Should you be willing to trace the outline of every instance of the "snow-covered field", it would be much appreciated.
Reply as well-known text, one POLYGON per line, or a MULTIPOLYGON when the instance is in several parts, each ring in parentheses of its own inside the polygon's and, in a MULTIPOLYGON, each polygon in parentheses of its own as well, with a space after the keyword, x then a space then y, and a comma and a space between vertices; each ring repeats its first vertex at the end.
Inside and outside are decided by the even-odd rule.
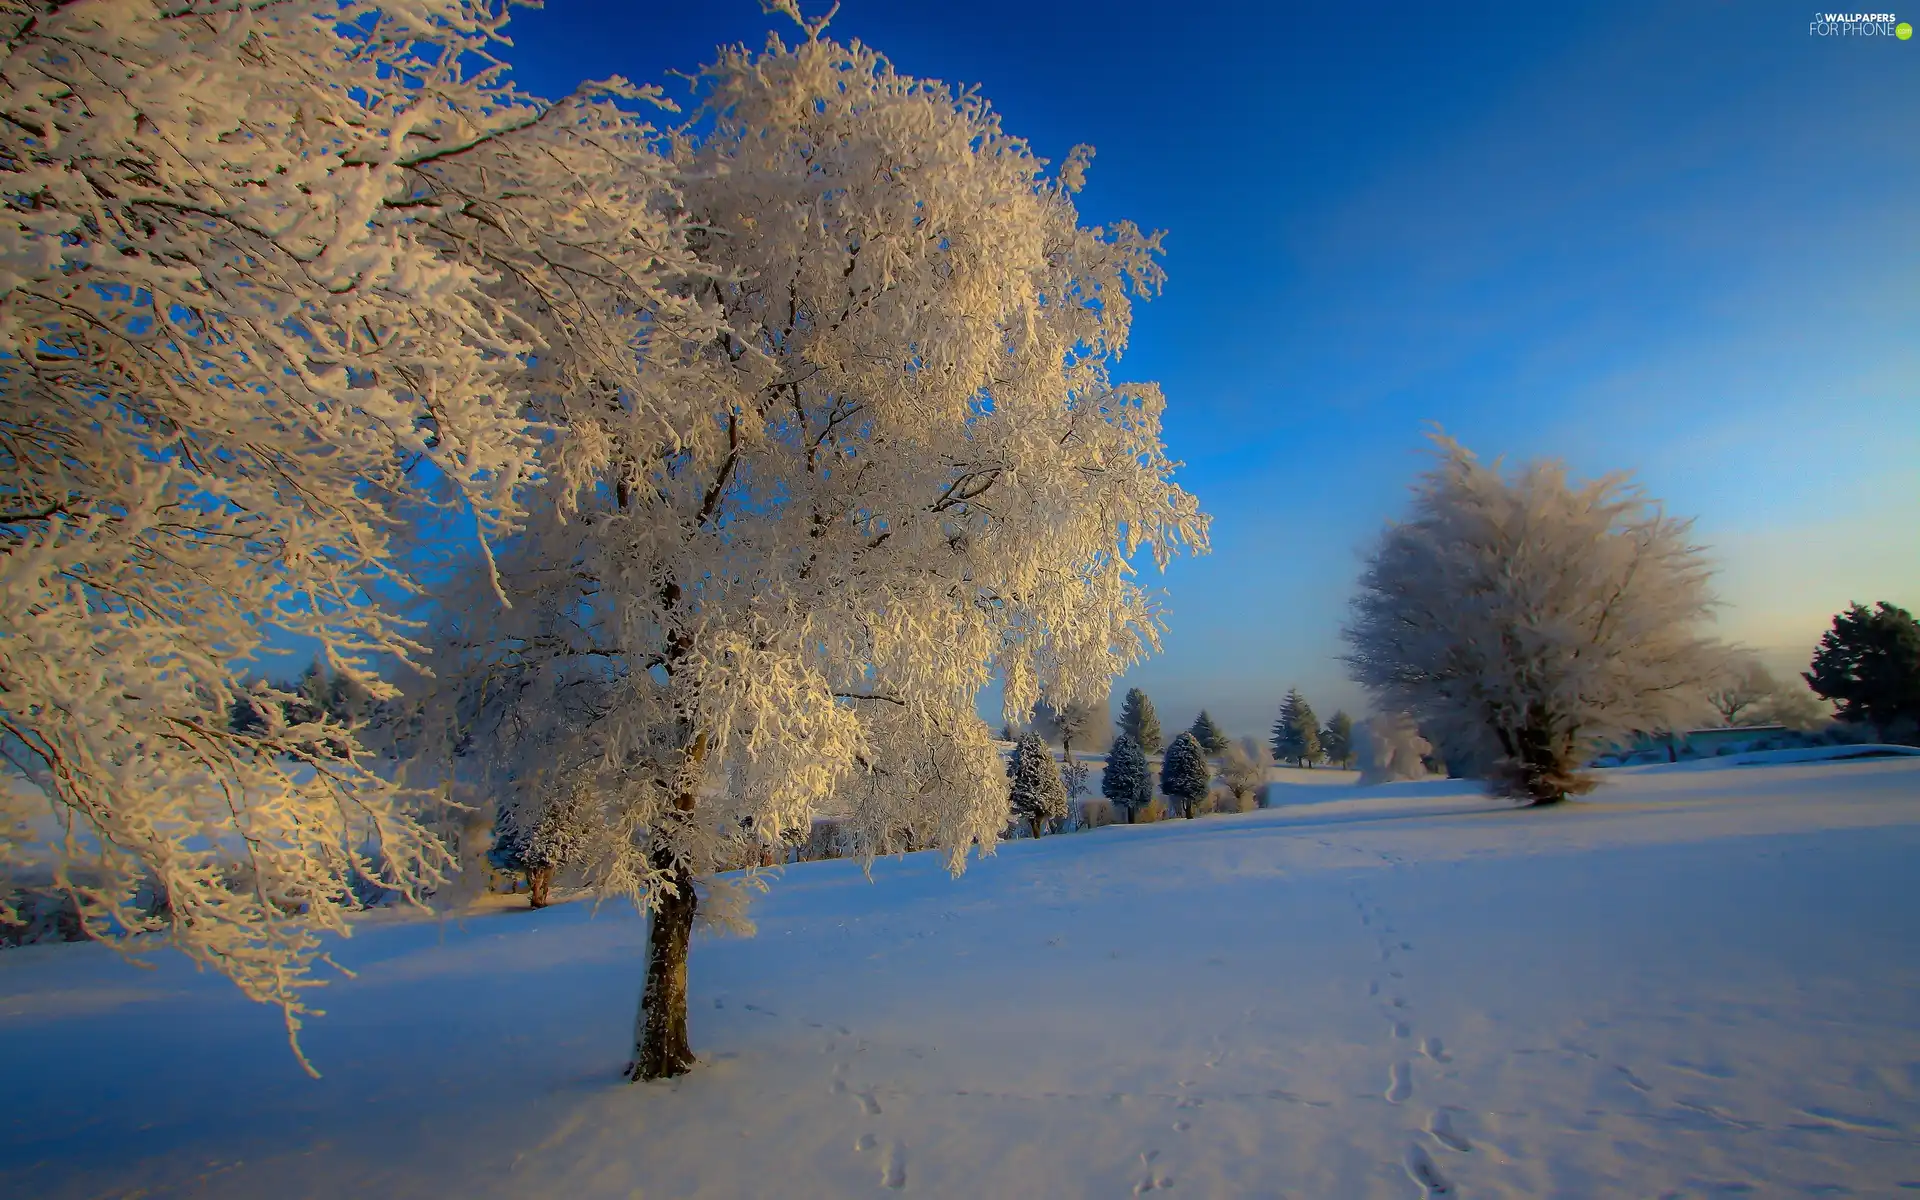
POLYGON ((832 1197, 907 1192, 952 1197, 1120 1196, 1163 1188, 1190 1197, 1890 1195, 1920 1182, 1920 759, 1887 760, 1621 769, 1588 801, 1543 811, 1502 811, 1459 783, 1440 781, 1365 789, 1315 780, 1302 805, 1011 844, 954 883, 926 856, 877 864, 872 885, 845 861, 792 867, 760 906, 758 938, 697 943, 691 971, 698 1073, 665 1086, 618 1083, 641 964, 642 923, 614 908, 478 913, 461 923, 367 924, 339 953, 359 978, 332 985, 305 1042, 324 1079, 298 1073, 274 1015, 167 956, 140 973, 97 946, 34 947, 0 955, 0 1069, 9 1101, 0 1134, 0 1191, 9 1196, 832 1197))

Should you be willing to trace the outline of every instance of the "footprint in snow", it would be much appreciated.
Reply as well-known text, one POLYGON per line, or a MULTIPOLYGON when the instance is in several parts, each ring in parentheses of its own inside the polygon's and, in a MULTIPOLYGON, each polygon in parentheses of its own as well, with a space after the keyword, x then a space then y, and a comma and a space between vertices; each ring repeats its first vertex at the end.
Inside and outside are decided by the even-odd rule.
POLYGON ((1132 1190, 1134 1195, 1140 1195, 1151 1191, 1168 1189, 1172 1186, 1172 1178, 1165 1176, 1156 1176, 1153 1170, 1153 1164, 1160 1154, 1160 1150, 1152 1149, 1140 1153, 1138 1157, 1144 1175, 1132 1190))
POLYGON ((1389 1085, 1384 1095, 1388 1103, 1401 1104, 1412 1096, 1411 1065, 1405 1061, 1399 1061, 1394 1063, 1390 1069, 1389 1085))
POLYGON ((1455 1194, 1452 1184, 1440 1170, 1423 1147, 1415 1142, 1408 1150, 1403 1160, 1403 1166, 1410 1178, 1421 1187, 1424 1195, 1430 1197, 1447 1197, 1455 1194))
POLYGON ((1452 1150, 1463 1153, 1471 1152, 1472 1144, 1454 1129, 1448 1112, 1443 1109, 1434 1111, 1429 1120, 1428 1132, 1441 1144, 1452 1150))
POLYGON ((1411 1028, 1405 1021, 1392 1021, 1392 1036, 1396 1039, 1405 1039, 1411 1037, 1411 1028))
POLYGON ((903 1190, 907 1184, 907 1165, 905 1147, 903 1143, 896 1141, 890 1145, 885 1164, 882 1171, 882 1182, 885 1187, 895 1190, 903 1190))
POLYGON ((1422 1040, 1421 1049, 1423 1054, 1434 1062, 1442 1063, 1450 1062, 1452 1056, 1445 1050, 1442 1040, 1437 1037, 1430 1036, 1422 1040))

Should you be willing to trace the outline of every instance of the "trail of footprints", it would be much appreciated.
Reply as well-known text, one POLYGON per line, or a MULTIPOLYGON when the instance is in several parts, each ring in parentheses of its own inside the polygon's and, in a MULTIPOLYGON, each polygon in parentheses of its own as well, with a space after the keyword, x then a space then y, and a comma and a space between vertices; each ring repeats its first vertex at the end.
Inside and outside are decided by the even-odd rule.
MULTIPOLYGON (((1405 974, 1394 965, 1398 955, 1415 950, 1411 942, 1401 938, 1386 915, 1356 890, 1351 896, 1363 927, 1374 933, 1387 982, 1377 979, 1368 982, 1367 996, 1383 1001, 1382 1010, 1395 1056, 1390 1063, 1383 1098, 1392 1105, 1405 1105, 1414 1098, 1414 1057, 1403 1049, 1415 1036, 1413 1013, 1398 986, 1405 974)), ((1406 1150, 1400 1165, 1424 1197, 1448 1197, 1456 1194, 1455 1187, 1423 1140, 1414 1140, 1406 1150)), ((1429 1114, 1424 1129, 1433 1144, 1449 1152, 1464 1154, 1473 1152, 1472 1143, 1455 1129, 1448 1109, 1435 1107, 1429 1114)), ((1435 1065, 1452 1061, 1439 1037, 1427 1036, 1418 1039, 1418 1054, 1435 1065)), ((1382 855, 1390 865, 1398 860, 1382 855)))
MULTIPOLYGON (((906 1144, 898 1139, 889 1142, 884 1153, 879 1159, 879 1182, 883 1187, 894 1190, 904 1190, 908 1184, 906 1144)), ((861 1114, 867 1118, 882 1115, 883 1110, 874 1089, 870 1087, 856 1091, 850 1088, 840 1074, 845 1068, 845 1063, 837 1063, 834 1068, 835 1077, 829 1089, 833 1095, 848 1095, 858 1104, 861 1114)), ((867 1154, 877 1149, 880 1143, 872 1132, 862 1132, 854 1139, 853 1148, 856 1153, 867 1154)))

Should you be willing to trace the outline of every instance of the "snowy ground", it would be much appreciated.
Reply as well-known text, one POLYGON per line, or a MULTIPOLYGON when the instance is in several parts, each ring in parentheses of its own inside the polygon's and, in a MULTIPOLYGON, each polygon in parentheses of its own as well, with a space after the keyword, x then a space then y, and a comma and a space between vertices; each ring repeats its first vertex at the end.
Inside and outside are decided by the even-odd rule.
POLYGON ((36 947, 0 955, 1 1192, 10 1196, 833 1197, 906 1191, 948 1197, 1120 1196, 1164 1188, 1189 1197, 1889 1195, 1920 1181, 1920 760, 1623 769, 1587 802, 1539 812, 1497 811, 1461 784, 1438 781, 1365 790, 1315 781, 1310 805, 1015 843, 952 883, 924 856, 879 864, 871 886, 850 863, 793 867, 761 905, 757 939, 700 941, 691 970, 699 1073, 666 1086, 617 1084, 640 966, 641 923, 609 908, 490 913, 457 924, 368 925, 342 949, 360 978, 333 986, 306 1042, 325 1079, 298 1074, 272 1014, 169 959, 138 973, 98 947, 36 947))

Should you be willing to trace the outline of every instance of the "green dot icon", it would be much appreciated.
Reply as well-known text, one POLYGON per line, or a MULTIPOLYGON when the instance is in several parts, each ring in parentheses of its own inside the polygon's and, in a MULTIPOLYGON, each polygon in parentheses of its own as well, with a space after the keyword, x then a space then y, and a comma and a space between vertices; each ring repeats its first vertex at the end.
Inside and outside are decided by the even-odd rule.
POLYGON ((1895 34, 1898 39, 1903 41, 1908 40, 1912 37, 1913 29, 1911 24, 1907 22, 1901 22, 1895 26, 1895 34))

